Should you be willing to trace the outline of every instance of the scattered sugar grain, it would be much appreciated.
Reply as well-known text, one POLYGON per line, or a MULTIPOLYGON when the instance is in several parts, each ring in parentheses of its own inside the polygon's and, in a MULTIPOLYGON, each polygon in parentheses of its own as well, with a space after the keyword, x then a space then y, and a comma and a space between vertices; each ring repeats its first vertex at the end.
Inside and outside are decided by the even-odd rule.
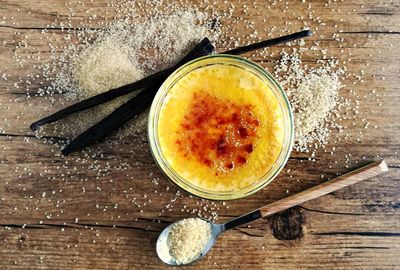
MULTIPOLYGON (((340 133, 343 128, 334 121, 339 115, 339 100, 343 106, 348 106, 348 102, 344 99, 340 99, 339 92, 342 87, 339 76, 344 74, 344 70, 336 68, 337 63, 333 61, 329 61, 316 68, 309 68, 303 64, 301 56, 306 50, 306 48, 299 49, 293 49, 292 53, 282 52, 281 57, 278 63, 275 67, 275 74, 279 79, 287 94, 292 107, 294 117, 295 143, 294 147, 297 151, 310 153, 313 158, 316 148, 323 147, 328 143, 329 134, 332 128, 337 128, 340 133)), ((326 56, 326 50, 322 50, 322 54, 326 56)), ((313 50, 312 46, 309 50, 313 50)))

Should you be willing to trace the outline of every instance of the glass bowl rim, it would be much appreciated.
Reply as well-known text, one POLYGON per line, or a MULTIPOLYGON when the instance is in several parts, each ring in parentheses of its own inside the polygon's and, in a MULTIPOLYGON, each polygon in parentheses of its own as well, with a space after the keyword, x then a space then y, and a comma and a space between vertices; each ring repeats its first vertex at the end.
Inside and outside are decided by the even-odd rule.
MULTIPOLYGON (((170 74, 160 87, 154 98, 150 109, 148 121, 148 136, 150 151, 160 170, 175 184, 190 194, 202 198, 216 200, 233 200, 243 198, 255 193, 260 190, 273 181, 276 176, 280 173, 289 158, 294 142, 294 129, 293 116, 290 104, 285 92, 275 78, 266 70, 263 67, 252 61, 239 56, 226 54, 214 54, 197 58, 183 65, 170 74), (280 99, 277 97, 280 106, 282 111, 287 110, 288 117, 284 116, 284 121, 288 121, 284 127, 284 132, 289 134, 285 134, 282 149, 272 167, 256 181, 252 184, 242 189, 236 191, 222 192, 215 192, 205 191, 200 188, 190 184, 187 180, 174 171, 162 154, 161 148, 158 139, 158 134, 156 126, 158 122, 159 113, 162 107, 165 97, 173 86, 183 77, 197 68, 215 64, 230 64, 223 61, 225 60, 232 61, 237 63, 254 69, 258 74, 253 74, 254 76, 261 75, 263 79, 272 84, 272 91, 275 96, 280 95, 280 99), (199 62, 208 60, 209 59, 221 59, 220 62, 210 63, 190 69, 182 75, 178 76, 183 70, 199 62), (283 99, 284 103, 282 106, 281 99, 283 99), (281 157, 283 152, 283 160, 281 157), (279 164, 276 163, 281 160, 279 164)), ((287 113, 281 112, 285 115, 287 113)))

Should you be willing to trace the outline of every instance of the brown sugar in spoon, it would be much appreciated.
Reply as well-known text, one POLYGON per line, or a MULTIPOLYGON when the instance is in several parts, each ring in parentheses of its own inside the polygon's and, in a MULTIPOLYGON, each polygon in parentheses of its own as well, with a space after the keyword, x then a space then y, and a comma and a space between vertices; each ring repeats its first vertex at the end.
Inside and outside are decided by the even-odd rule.
POLYGON ((222 233, 228 230, 248 223, 261 218, 265 217, 301 204, 305 202, 322 196, 348 186, 377 175, 384 172, 388 171, 388 167, 385 161, 381 160, 370 164, 326 182, 296 194, 269 204, 249 213, 231 220, 223 224, 216 224, 210 221, 206 220, 211 226, 211 236, 200 253, 195 255, 189 262, 179 264, 170 254, 167 242, 171 228, 178 222, 173 223, 164 229, 159 236, 156 244, 157 254, 162 261, 167 264, 173 266, 190 264, 202 258, 212 247, 217 237, 222 233))

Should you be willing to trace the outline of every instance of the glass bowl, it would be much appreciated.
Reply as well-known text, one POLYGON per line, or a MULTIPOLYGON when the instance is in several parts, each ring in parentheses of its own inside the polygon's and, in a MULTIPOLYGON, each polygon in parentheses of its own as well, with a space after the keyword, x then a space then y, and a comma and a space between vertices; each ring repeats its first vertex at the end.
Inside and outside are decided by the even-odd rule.
POLYGON ((286 163, 290 154, 293 143, 293 118, 289 102, 284 92, 273 76, 262 67, 255 63, 241 57, 230 55, 220 55, 216 54, 199 58, 192 61, 184 65, 171 74, 161 86, 154 99, 149 114, 148 133, 151 152, 156 162, 160 168, 173 182, 186 191, 192 194, 203 198, 217 200, 231 200, 245 197, 254 193, 261 189, 271 182, 278 174, 282 169, 286 163), (269 170, 261 177, 250 185, 243 188, 229 191, 215 191, 202 188, 193 184, 175 171, 163 154, 158 134, 158 123, 161 109, 172 87, 182 78, 194 70, 211 65, 228 65, 240 68, 254 75, 267 85, 278 101, 282 116, 283 122, 283 144, 280 152, 277 158, 269 170))

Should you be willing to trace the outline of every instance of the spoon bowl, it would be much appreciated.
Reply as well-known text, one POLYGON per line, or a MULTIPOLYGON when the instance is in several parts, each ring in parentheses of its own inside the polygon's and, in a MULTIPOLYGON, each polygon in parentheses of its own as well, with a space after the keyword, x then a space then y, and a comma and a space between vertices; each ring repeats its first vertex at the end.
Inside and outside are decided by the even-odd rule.
POLYGON ((179 263, 170 255, 169 251, 168 242, 167 244, 169 234, 173 226, 180 221, 175 222, 169 225, 162 231, 157 240, 156 246, 156 250, 157 254, 161 261, 168 265, 173 266, 183 266, 194 262, 200 259, 206 255, 213 246, 217 238, 224 230, 224 224, 216 224, 206 219, 200 218, 210 224, 211 228, 211 234, 210 238, 206 244, 201 252, 189 262, 185 263, 179 263))

